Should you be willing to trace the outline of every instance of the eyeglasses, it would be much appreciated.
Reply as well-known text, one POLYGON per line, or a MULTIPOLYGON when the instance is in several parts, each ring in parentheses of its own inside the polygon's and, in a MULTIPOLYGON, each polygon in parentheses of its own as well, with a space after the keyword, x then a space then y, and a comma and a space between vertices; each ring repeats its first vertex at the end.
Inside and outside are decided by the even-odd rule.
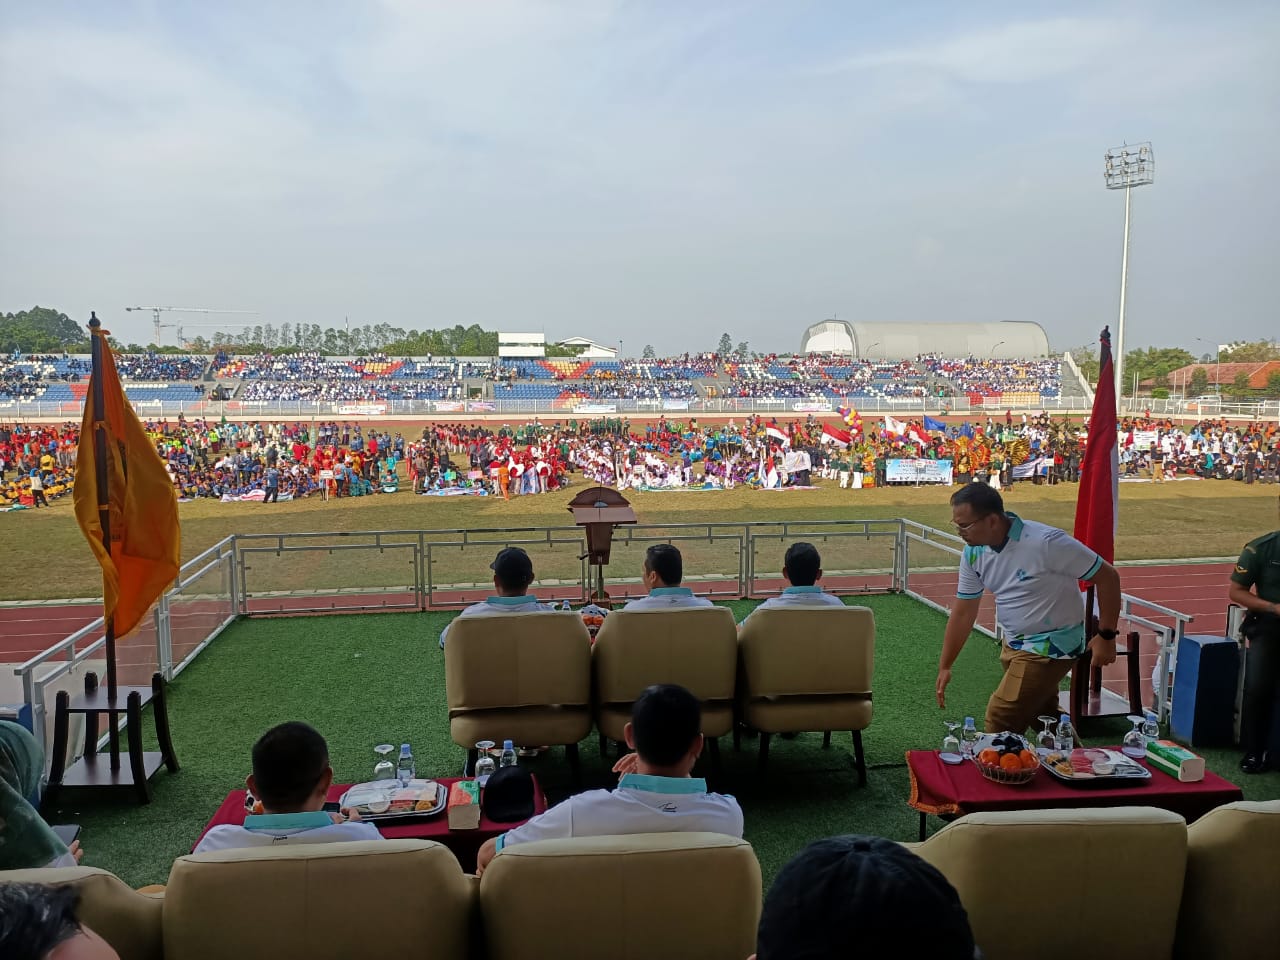
POLYGON ((963 533, 973 526, 987 518, 981 517, 968 523, 961 524, 959 523, 953 523, 957 530, 963 533))

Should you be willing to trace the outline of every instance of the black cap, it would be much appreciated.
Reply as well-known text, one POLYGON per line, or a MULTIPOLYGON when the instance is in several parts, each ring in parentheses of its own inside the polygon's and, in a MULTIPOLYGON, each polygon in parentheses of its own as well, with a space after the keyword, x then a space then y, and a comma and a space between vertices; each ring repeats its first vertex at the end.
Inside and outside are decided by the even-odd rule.
POLYGON ((490 566, 499 580, 506 584, 530 584, 534 578, 532 562, 526 552, 518 547, 507 547, 499 552, 490 566))
POLYGON ((525 769, 518 766, 501 767, 491 774, 483 790, 482 803, 482 813, 492 822, 509 823, 527 820, 534 814, 534 784, 531 774, 525 769))
POLYGON ((765 899, 758 929, 757 952, 759 960, 821 960, 857 954, 874 957, 927 957, 933 960, 972 960, 976 950, 967 915, 954 888, 938 870, 901 845, 885 838, 853 835, 828 838, 811 844, 782 868, 765 899))

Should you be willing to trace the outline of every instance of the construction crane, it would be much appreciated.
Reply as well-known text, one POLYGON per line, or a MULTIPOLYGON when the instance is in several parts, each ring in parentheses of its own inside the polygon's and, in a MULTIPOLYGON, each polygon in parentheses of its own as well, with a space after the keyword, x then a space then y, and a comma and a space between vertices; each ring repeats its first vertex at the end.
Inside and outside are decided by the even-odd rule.
POLYGON ((176 327, 181 340, 181 324, 162 324, 161 316, 162 312, 185 313, 218 314, 233 314, 256 315, 257 311, 215 309, 211 308, 186 308, 170 306, 134 306, 125 308, 127 312, 140 311, 149 311, 153 314, 154 324, 154 340, 156 347, 160 345, 163 328, 176 327))

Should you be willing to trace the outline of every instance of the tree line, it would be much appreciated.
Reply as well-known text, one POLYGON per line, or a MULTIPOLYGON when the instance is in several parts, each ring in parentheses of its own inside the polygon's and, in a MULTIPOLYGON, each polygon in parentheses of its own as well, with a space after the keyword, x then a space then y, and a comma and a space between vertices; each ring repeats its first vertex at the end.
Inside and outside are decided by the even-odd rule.
MULTIPOLYGON (((1125 352, 1123 375, 1126 395, 1132 393, 1135 376, 1140 385, 1149 379, 1151 396, 1158 398, 1173 396, 1201 397, 1216 392, 1237 399, 1264 398, 1280 398, 1280 372, 1270 374, 1266 385, 1260 389, 1251 388, 1248 373, 1239 373, 1217 391, 1212 386, 1209 370, 1219 363, 1262 363, 1280 359, 1280 347, 1275 340, 1235 341, 1217 353, 1205 353, 1198 357, 1183 348, 1141 348, 1125 352), (1171 374, 1193 364, 1200 364, 1184 382, 1171 374)), ((1099 361, 1095 346, 1083 346, 1069 351, 1090 385, 1098 383, 1099 361)))

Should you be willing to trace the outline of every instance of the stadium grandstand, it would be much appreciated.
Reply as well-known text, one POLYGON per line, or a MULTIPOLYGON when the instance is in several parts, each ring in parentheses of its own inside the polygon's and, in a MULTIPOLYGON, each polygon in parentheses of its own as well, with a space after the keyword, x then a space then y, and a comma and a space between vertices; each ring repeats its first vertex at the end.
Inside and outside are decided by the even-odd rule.
MULTIPOLYGON (((544 412, 610 406, 617 412, 652 410, 737 411, 786 409, 819 411, 847 405, 871 409, 909 409, 929 407, 1013 406, 1026 409, 1083 405, 1089 393, 1074 367, 1050 356, 1043 330, 1035 323, 888 325, 824 321, 806 330, 804 353, 724 355, 705 353, 656 358, 439 357, 328 356, 313 352, 120 355, 116 362, 128 396, 135 403, 170 414, 195 412, 205 403, 218 402, 262 413, 330 413, 332 406, 363 404, 362 412, 412 413, 465 412, 474 403, 478 412, 544 412)), ((87 388, 88 356, 11 355, 0 359, 0 410, 36 404, 51 415, 66 415, 81 405, 87 388)))

